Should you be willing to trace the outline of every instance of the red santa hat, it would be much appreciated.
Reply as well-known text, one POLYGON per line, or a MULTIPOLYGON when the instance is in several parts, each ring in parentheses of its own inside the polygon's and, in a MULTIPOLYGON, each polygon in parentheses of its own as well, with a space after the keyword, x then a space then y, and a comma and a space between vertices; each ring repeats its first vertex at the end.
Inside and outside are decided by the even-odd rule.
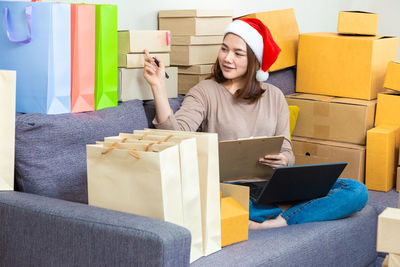
POLYGON ((225 31, 225 34, 230 33, 237 35, 243 39, 248 45, 252 50, 260 63, 261 69, 257 71, 256 78, 259 81, 265 81, 269 78, 268 70, 270 67, 276 60, 281 50, 276 43, 275 43, 269 30, 260 20, 253 18, 242 18, 234 20, 232 23, 230 23, 225 31))

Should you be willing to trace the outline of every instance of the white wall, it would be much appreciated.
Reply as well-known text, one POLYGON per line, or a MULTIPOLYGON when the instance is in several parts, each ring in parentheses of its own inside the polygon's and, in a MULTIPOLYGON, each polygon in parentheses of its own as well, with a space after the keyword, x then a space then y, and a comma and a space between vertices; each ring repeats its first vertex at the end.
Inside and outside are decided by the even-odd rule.
POLYGON ((379 17, 378 34, 400 36, 400 0, 289 0, 185 0, 94 0, 43 0, 51 2, 81 3, 114 4, 118 5, 118 20, 119 29, 157 29, 157 14, 159 10, 170 9, 234 9, 234 16, 238 16, 255 12, 289 8, 294 8, 299 27, 300 33, 321 31, 332 32, 336 32, 337 24, 338 11, 345 10, 360 10, 378 13, 379 17))

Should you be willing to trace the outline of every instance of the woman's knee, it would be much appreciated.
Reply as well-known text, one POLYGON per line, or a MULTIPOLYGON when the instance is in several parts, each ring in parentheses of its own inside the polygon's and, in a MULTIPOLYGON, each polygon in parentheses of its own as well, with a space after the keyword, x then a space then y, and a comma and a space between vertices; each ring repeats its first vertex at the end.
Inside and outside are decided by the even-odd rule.
POLYGON ((353 203, 354 207, 355 210, 358 211, 362 209, 366 204, 368 201, 369 195, 368 190, 364 184, 356 180, 350 179, 346 179, 342 178, 337 181, 341 180, 340 181, 340 182, 345 184, 344 188, 348 193, 347 195, 349 203, 353 203))

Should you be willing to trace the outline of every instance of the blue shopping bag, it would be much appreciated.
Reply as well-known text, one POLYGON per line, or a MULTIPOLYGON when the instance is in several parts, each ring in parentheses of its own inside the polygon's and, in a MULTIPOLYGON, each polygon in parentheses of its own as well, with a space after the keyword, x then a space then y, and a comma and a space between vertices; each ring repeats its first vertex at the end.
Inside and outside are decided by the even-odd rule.
POLYGON ((66 4, 22 2, 0 1, 0 69, 17 70, 16 107, 17 112, 53 114, 66 113, 71 111, 71 20, 70 5, 66 4))

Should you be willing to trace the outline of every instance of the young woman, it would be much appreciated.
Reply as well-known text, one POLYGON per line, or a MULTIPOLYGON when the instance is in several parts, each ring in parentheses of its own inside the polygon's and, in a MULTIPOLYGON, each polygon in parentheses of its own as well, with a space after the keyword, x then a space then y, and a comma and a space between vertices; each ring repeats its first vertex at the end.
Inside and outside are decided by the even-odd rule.
MULTIPOLYGON (((276 60, 281 50, 275 43, 267 27, 257 19, 237 19, 227 27, 221 48, 209 79, 202 81, 191 89, 185 97, 180 108, 174 115, 170 107, 166 93, 165 84, 165 69, 161 59, 158 66, 146 50, 144 77, 151 86, 156 108, 156 116, 153 122, 156 128, 187 131, 217 132, 219 140, 234 140, 240 138, 260 136, 285 136, 280 154, 268 155, 259 159, 259 163, 273 167, 294 165, 294 158, 289 131, 289 112, 287 104, 281 91, 273 85, 266 83, 261 83, 268 79, 268 69, 276 60)), ((368 200, 368 191, 362 183, 349 179, 339 179, 326 197, 300 203, 292 207, 280 207, 276 205, 261 206, 255 206, 250 203, 250 214, 249 229, 262 229, 306 222, 329 220, 342 218, 362 209, 368 200)))

